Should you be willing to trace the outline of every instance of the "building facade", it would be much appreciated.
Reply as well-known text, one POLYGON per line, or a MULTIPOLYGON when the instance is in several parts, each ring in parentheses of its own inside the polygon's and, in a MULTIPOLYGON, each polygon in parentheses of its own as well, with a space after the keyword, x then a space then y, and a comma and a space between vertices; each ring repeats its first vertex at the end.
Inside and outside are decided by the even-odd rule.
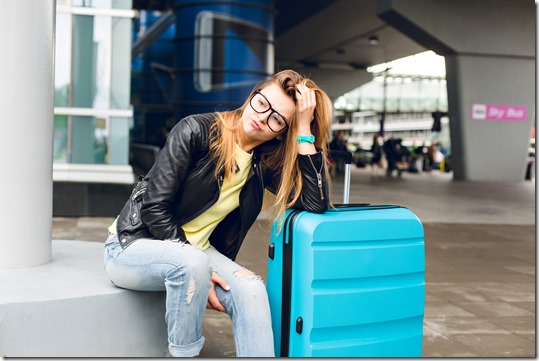
POLYGON ((347 136, 348 142, 359 145, 364 149, 370 148, 374 135, 383 131, 384 138, 401 138, 404 145, 429 145, 433 142, 442 143, 445 147, 450 147, 447 89, 443 57, 429 51, 423 53, 371 67, 369 71, 373 72, 373 80, 337 98, 334 104, 336 117, 332 127, 333 131, 343 130, 347 136), (436 111, 439 122, 438 126, 435 126, 434 114, 436 111), (383 117, 383 130, 380 124, 383 117))
POLYGON ((54 126, 54 155, 53 175, 54 181, 124 183, 133 183, 133 177, 129 161, 129 132, 133 122, 133 112, 130 104, 131 36, 132 19, 135 15, 131 0, 57 0, 56 10, 54 126))

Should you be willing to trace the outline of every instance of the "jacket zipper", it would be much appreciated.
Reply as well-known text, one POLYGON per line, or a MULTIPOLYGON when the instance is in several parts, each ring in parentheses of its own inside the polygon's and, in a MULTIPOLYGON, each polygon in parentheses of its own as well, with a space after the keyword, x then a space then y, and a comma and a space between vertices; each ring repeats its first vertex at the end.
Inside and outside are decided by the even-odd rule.
POLYGON ((224 181, 224 176, 221 174, 218 178, 218 182, 219 190, 221 189, 224 181))
POLYGON ((140 189, 132 196, 132 200, 134 201, 141 195, 145 192, 147 187, 144 187, 140 189))
POLYGON ((320 170, 317 170, 309 154, 307 154, 308 157, 313 168, 315 172, 317 177, 317 182, 320 193, 321 199, 322 200, 326 199, 324 197, 322 186, 322 177, 321 172, 323 168, 323 162, 320 170))

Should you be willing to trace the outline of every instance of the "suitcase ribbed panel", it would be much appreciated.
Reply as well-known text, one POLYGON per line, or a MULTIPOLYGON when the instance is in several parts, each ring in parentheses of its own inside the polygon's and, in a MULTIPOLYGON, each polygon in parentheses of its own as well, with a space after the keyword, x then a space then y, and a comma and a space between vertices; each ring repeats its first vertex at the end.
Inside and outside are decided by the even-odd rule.
MULTIPOLYGON (((292 269, 289 332, 288 356, 313 356, 416 357, 421 356, 424 306, 424 278, 425 262, 423 228, 416 216, 407 209, 398 207, 370 207, 345 208, 329 211, 321 215, 304 212, 298 214, 291 227, 292 247, 292 269), (296 331, 297 318, 301 318, 300 333, 296 331)), ((283 243, 290 240, 279 235, 270 241, 276 245, 275 258, 269 262, 268 275, 268 290, 275 328, 280 327, 282 302, 282 261, 283 243)), ((280 332, 274 329, 276 350, 280 350, 280 332)))

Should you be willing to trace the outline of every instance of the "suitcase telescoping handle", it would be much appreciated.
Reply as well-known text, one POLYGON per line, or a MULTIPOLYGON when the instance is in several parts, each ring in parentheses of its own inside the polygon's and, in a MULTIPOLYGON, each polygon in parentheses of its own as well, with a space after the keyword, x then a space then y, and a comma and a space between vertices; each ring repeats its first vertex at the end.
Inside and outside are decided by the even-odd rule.
POLYGON ((343 194, 343 203, 348 205, 350 198, 350 194, 351 172, 351 165, 353 157, 352 152, 348 151, 330 150, 329 153, 329 157, 334 160, 340 159, 344 159, 345 163, 344 191, 343 194))

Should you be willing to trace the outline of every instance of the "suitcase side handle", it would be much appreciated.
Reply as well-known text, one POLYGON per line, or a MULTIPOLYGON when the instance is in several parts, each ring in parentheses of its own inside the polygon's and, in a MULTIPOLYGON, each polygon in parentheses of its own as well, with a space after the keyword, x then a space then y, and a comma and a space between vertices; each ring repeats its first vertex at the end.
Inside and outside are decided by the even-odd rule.
POLYGON ((353 153, 349 151, 329 150, 329 157, 332 159, 344 159, 345 163, 344 191, 343 194, 343 204, 349 204, 350 197, 351 177, 351 165, 353 157, 353 153))

